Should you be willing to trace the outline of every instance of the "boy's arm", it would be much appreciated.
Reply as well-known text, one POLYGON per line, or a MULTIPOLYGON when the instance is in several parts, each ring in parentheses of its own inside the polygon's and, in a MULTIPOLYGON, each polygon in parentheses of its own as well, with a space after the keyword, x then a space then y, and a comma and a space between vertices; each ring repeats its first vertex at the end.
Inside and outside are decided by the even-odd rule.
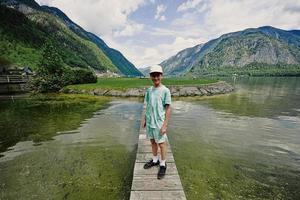
MULTIPOLYGON (((145 128, 146 126, 146 114, 143 114, 145 115, 141 118, 143 118, 142 121, 142 127, 145 128)), ((143 108, 146 109, 146 108, 147 107, 143 108)))
POLYGON ((167 130, 167 126, 171 115, 171 106, 170 104, 166 104, 165 107, 166 111, 165 112, 165 119, 163 123, 162 127, 160 131, 160 134, 166 134, 167 130))
POLYGON ((142 127, 145 128, 146 126, 146 116, 147 102, 147 91, 146 91, 144 99, 143 109, 145 113, 144 114, 142 117, 142 127))

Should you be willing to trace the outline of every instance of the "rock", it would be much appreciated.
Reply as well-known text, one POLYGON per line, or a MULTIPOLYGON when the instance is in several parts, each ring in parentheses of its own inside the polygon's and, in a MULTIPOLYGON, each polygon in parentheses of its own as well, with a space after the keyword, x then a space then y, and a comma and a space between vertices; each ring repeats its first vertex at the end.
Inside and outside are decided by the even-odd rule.
POLYGON ((61 93, 69 93, 69 90, 71 89, 67 88, 63 88, 58 91, 61 93))
POLYGON ((128 96, 138 97, 139 96, 143 96, 144 92, 143 90, 137 88, 133 88, 126 91, 126 92, 128 96))
POLYGON ((105 89, 95 89, 94 90, 93 89, 94 95, 101 96, 105 93, 109 91, 105 89))
POLYGON ((174 92, 176 93, 171 94, 171 96, 178 97, 179 96, 179 92, 174 92))
POLYGON ((213 95, 214 94, 219 94, 220 92, 220 90, 216 87, 210 87, 209 89, 209 93, 213 95))
POLYGON ((199 90, 200 91, 202 95, 207 95, 208 93, 206 89, 200 87, 199 90))
POLYGON ((88 92, 90 93, 88 94, 92 95, 95 95, 93 90, 88 92))
POLYGON ((146 89, 145 88, 141 88, 140 90, 139 88, 140 95, 138 96, 142 97, 145 96, 146 89))
POLYGON ((179 93, 180 96, 196 96, 201 95, 201 93, 198 89, 197 87, 190 86, 188 87, 184 87, 180 88, 179 93))
POLYGON ((125 92, 118 90, 110 90, 103 95, 107 96, 120 96, 125 92))
POLYGON ((168 88, 170 89, 171 96, 179 96, 179 92, 177 87, 171 86, 173 87, 168 88))

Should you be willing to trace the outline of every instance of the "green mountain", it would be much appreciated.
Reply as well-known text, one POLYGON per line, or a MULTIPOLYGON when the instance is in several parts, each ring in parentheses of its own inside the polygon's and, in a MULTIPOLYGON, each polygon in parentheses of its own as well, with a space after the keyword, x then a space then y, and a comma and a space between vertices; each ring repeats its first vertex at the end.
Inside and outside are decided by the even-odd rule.
POLYGON ((122 74, 130 76, 140 76, 142 75, 140 71, 129 61, 122 55, 122 53, 117 50, 114 49, 109 47, 103 40, 94 34, 86 31, 67 17, 62 11, 57 8, 54 7, 42 6, 43 10, 56 16, 62 20, 71 30, 81 37, 91 41, 97 45, 112 62, 121 72, 122 74))
POLYGON ((295 30, 287 31, 268 26, 248 29, 242 31, 226 34, 216 39, 211 40, 204 44, 198 45, 194 47, 182 50, 177 54, 166 60, 161 63, 167 75, 171 76, 190 75, 196 76, 201 75, 230 75, 234 74, 261 75, 300 75, 300 31, 295 30))
POLYGON ((59 51, 65 65, 72 67, 78 67, 85 68, 90 67, 103 72, 109 71, 131 76, 138 76, 142 74, 118 51, 108 47, 103 41, 95 35, 86 31, 72 21, 62 12, 59 9, 45 6, 39 6, 34 0, 1 0, 0 13, 0 51, 2 59, 8 60, 13 64, 19 66, 30 65, 33 69, 40 63, 42 47, 45 42, 50 40, 59 51))

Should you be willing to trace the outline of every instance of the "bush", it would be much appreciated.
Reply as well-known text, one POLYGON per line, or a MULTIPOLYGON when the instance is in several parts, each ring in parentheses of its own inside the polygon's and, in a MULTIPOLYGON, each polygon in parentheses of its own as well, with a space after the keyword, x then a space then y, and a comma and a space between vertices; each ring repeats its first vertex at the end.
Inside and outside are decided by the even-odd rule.
POLYGON ((97 81, 97 77, 94 72, 93 70, 89 69, 76 68, 72 68, 73 79, 72 79, 70 83, 73 84, 91 83, 96 83, 97 81))

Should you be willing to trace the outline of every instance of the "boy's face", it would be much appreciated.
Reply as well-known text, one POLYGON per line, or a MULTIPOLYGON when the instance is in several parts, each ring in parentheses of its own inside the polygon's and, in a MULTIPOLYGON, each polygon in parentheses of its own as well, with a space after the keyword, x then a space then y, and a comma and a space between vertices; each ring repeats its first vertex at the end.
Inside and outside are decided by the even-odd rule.
POLYGON ((150 74, 151 79, 154 85, 157 86, 161 83, 162 77, 163 79, 162 73, 156 72, 154 72, 150 74))

